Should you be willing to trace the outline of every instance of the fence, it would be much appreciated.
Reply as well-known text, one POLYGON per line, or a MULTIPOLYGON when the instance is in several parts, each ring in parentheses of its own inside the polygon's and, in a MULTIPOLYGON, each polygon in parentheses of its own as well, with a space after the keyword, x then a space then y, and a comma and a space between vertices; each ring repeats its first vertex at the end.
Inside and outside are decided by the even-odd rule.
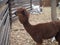
POLYGON ((9 17, 10 19, 9 14, 9 10, 8 5, 4 5, 1 9, 0 7, 0 45, 9 45, 9 34, 10 28, 10 24, 9 17))

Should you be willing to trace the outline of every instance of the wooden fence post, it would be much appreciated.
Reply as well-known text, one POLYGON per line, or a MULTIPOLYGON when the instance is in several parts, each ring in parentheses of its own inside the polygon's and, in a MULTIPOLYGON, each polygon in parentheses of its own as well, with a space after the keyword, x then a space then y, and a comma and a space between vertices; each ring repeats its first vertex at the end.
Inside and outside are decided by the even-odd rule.
POLYGON ((42 8, 43 4, 42 6, 42 0, 39 0, 40 6, 40 10, 42 13, 42 8))
POLYGON ((54 0, 51 0, 51 17, 52 21, 56 21, 57 19, 56 7, 57 3, 56 2, 58 1, 54 0))
POLYGON ((30 0, 30 5, 32 11, 32 0, 30 0))

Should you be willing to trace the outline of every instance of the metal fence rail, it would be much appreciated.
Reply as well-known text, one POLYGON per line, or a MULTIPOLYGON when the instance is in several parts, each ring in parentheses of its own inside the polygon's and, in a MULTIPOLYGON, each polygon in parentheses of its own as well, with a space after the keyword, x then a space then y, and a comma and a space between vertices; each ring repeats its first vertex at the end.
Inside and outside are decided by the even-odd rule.
POLYGON ((0 13, 0 45, 10 45, 8 44, 9 43, 9 30, 10 30, 10 21, 9 20, 10 17, 9 17, 9 9, 8 9, 8 5, 6 5, 6 7, 4 7, 4 10, 2 10, 2 13, 0 13), (2 15, 1 15, 2 14, 2 15))

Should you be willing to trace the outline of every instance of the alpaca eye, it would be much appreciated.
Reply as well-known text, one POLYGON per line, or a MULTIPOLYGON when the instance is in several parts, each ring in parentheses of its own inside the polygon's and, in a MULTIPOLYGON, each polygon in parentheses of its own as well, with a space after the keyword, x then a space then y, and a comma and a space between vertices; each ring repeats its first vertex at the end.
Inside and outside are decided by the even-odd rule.
POLYGON ((25 11, 22 11, 22 14, 25 15, 26 15, 25 11))

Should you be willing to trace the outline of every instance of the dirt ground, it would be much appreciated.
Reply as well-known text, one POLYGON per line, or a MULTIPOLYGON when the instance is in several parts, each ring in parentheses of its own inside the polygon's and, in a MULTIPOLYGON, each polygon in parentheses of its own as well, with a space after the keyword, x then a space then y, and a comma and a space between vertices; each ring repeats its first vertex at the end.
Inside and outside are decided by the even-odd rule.
MULTIPOLYGON (((14 22, 13 20, 12 29, 10 35, 10 45, 36 45, 36 43, 30 36, 26 31, 23 26, 19 21, 17 18, 14 22)), ((36 14, 32 15, 32 13, 29 18, 29 22, 33 25, 35 25, 39 23, 43 23, 51 21, 51 9, 49 8, 45 8, 44 7, 43 12, 42 14, 38 14, 34 15, 36 14)), ((42 41, 44 42, 43 45, 57 45, 59 44, 55 41, 51 42, 51 39, 46 40, 42 41)), ((58 17, 60 16, 59 14, 59 11, 57 9, 58 17)))

